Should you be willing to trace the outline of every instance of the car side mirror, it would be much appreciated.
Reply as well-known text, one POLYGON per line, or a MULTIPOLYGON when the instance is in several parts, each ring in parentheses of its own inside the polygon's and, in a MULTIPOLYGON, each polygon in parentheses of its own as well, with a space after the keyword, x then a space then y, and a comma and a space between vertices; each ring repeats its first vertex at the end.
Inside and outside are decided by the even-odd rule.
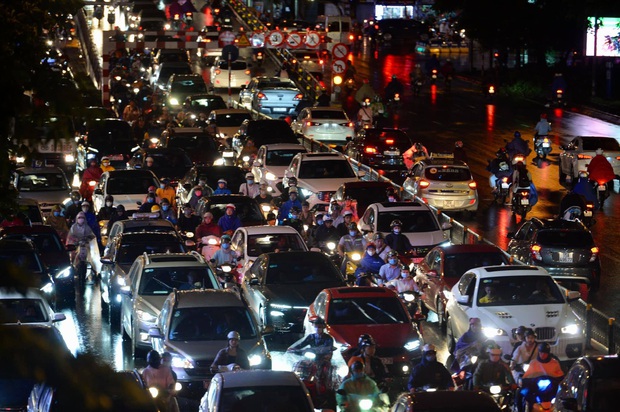
POLYGON ((581 297, 581 293, 578 291, 567 291, 567 298, 568 302, 572 302, 580 299, 581 297))
POLYGON ((561 398, 562 406, 566 409, 572 411, 576 411, 578 410, 578 406, 577 399, 575 398, 561 398))
POLYGON ((61 321, 66 319, 66 318, 65 314, 61 313, 54 313, 53 317, 52 322, 56 322, 61 321))
POLYGON ((104 257, 100 259, 100 262, 103 264, 113 265, 113 261, 108 257, 104 257))
POLYGON ((452 224, 447 222, 441 225, 443 231, 444 230, 448 230, 452 229, 452 224))
POLYGON ((468 305, 469 307, 469 302, 470 298, 469 295, 462 295, 456 298, 456 299, 459 304, 464 305, 468 305))

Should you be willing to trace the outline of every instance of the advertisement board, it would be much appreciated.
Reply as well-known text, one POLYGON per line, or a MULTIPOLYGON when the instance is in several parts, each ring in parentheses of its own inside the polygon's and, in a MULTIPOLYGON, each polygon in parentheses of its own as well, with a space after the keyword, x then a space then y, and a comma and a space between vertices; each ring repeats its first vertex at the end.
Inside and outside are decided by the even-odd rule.
POLYGON ((611 57, 620 57, 620 18, 616 17, 599 17, 599 27, 596 40, 596 48, 595 47, 594 17, 590 17, 588 18, 591 28, 588 29, 586 39, 586 56, 595 56, 594 50, 596 49, 596 56, 611 57))

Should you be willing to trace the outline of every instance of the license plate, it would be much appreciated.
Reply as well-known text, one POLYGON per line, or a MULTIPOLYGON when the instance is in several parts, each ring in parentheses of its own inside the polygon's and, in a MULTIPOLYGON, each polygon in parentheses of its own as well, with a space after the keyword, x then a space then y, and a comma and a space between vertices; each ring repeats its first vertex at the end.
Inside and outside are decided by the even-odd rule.
POLYGON ((387 156, 396 156, 400 155, 400 151, 396 150, 386 150, 388 151, 384 151, 384 155, 387 156))
POLYGON ((591 217, 592 215, 592 211, 588 210, 587 210, 585 211, 584 212, 584 217, 591 217))
POLYGON ((122 154, 117 154, 115 155, 108 155, 107 157, 112 161, 122 161, 124 159, 122 154))
POLYGON ((542 147, 546 148, 550 147, 550 144, 548 143, 544 143, 543 142, 542 147))
POLYGON ((391 358, 380 358, 384 365, 389 365, 393 364, 393 359, 391 358))
POLYGON ((287 112, 287 108, 273 108, 273 111, 276 112, 287 112))
POLYGON ((454 205, 454 201, 450 200, 446 200, 445 202, 444 200, 444 207, 453 207, 454 205))
POLYGON ((572 253, 559 253, 558 256, 558 261, 562 263, 572 263, 573 261, 573 257, 572 253))
POLYGON ((604 185, 599 185, 598 187, 598 191, 604 191, 606 190, 606 186, 604 185))
POLYGON ((529 205, 530 201, 529 203, 529 199, 522 199, 521 202, 522 205, 529 205))

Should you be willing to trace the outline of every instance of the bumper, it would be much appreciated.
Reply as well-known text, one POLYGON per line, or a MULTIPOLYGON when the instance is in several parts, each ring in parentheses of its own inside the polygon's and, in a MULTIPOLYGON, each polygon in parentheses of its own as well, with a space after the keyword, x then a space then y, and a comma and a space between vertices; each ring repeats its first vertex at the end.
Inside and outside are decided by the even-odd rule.
POLYGON ((459 211, 463 210, 470 211, 477 211, 479 202, 478 201, 478 196, 456 197, 437 197, 431 196, 424 194, 422 197, 428 204, 438 209, 445 211, 451 210, 452 211, 459 211))
POLYGON ((258 111, 259 111, 264 114, 267 114, 277 116, 282 116, 291 115, 296 113, 296 106, 290 107, 269 107, 259 106, 258 111))
POLYGON ((600 279, 601 269, 600 265, 594 265, 582 267, 562 267, 539 265, 548 271, 551 276, 555 276, 565 278, 569 277, 580 278, 587 278, 590 283, 594 283, 600 279))

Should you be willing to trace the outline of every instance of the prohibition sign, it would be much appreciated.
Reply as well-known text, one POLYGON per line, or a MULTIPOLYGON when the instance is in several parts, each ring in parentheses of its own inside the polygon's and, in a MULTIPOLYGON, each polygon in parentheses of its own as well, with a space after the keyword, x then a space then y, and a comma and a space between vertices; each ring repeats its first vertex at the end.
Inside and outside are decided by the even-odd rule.
POLYGON ((301 35, 297 32, 292 32, 287 36, 286 41, 287 45, 292 48, 297 48, 301 46, 302 44, 302 39, 301 35))
POLYGON ((349 51, 347 45, 346 45, 342 43, 338 43, 333 46, 332 55, 337 59, 344 59, 347 55, 349 51))
POLYGON ((256 32, 251 35, 250 40, 252 47, 263 47, 265 42, 265 37, 264 33, 256 32))
POLYGON ((307 47, 313 48, 318 46, 320 41, 320 37, 318 33, 314 31, 309 31, 305 37, 304 41, 307 47))
POLYGON ((346 69, 346 63, 344 60, 338 59, 333 61, 332 66, 332 72, 335 74, 343 74, 346 69))
POLYGON ((275 30, 271 32, 267 38, 267 43, 274 47, 278 47, 282 45, 284 38, 283 34, 279 31, 275 30))

